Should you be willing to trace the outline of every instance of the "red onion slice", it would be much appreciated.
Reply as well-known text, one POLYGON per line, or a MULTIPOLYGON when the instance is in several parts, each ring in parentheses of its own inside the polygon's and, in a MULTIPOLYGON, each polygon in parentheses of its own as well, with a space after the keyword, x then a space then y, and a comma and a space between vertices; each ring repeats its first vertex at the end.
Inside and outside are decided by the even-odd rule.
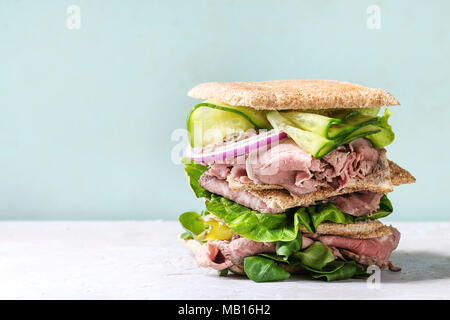
POLYGON ((205 153, 197 153, 189 144, 185 151, 185 156, 194 161, 200 163, 210 163, 218 161, 222 161, 228 158, 233 158, 244 154, 279 141, 287 137, 286 133, 274 130, 272 130, 237 142, 220 147, 216 151, 205 153))

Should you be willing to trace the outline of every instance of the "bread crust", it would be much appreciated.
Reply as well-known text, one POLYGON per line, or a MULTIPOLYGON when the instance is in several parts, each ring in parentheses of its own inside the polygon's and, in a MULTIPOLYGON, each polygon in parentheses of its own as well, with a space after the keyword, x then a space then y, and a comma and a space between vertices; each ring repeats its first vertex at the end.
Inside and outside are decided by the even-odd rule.
POLYGON ((390 160, 388 160, 390 170, 391 174, 391 182, 394 186, 398 186, 404 184, 411 184, 416 182, 416 178, 408 171, 404 169, 394 162, 390 160))
MULTIPOLYGON (((357 222, 353 224, 340 224, 329 222, 324 222, 318 225, 315 235, 333 235, 340 236, 348 238, 357 239, 367 239, 388 236, 392 234, 391 228, 385 225, 378 220, 369 220, 357 222)), ((304 235, 309 233, 306 228, 302 225, 300 225, 300 230, 304 235)))
POLYGON ((200 84, 191 89, 187 95, 193 98, 216 100, 235 106, 245 106, 260 110, 310 110, 377 107, 400 105, 399 101, 392 96, 389 92, 378 88, 371 88, 356 84, 331 80, 277 80, 275 81, 253 82, 212 82, 200 84))

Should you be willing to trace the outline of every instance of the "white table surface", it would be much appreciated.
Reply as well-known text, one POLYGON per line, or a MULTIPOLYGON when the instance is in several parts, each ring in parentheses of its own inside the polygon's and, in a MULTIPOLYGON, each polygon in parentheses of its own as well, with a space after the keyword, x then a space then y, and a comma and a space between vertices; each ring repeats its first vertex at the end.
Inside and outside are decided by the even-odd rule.
POLYGON ((181 230, 177 222, 150 221, 134 222, 0 222, 0 299, 413 299, 417 298, 432 299, 450 299, 450 223, 394 223, 403 234, 399 247, 391 259, 404 268, 399 274, 387 271, 382 272, 380 289, 369 289, 365 280, 348 280, 330 283, 304 278, 297 278, 275 283, 255 283, 241 277, 218 277, 215 271, 197 268, 192 256, 176 239, 181 230))

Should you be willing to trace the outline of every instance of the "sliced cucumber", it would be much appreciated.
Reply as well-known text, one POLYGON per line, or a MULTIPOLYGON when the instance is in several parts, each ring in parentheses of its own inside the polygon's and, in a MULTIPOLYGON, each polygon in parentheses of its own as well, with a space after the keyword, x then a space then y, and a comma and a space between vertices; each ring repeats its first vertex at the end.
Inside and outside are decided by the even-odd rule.
POLYGON ((369 125, 378 122, 376 117, 359 114, 359 112, 355 112, 345 117, 342 122, 335 124, 331 125, 327 133, 326 138, 331 139, 337 139, 346 136, 359 129, 369 125))
POLYGON ((259 111, 249 107, 239 106, 233 106, 220 102, 209 100, 205 101, 209 107, 216 108, 220 108, 221 110, 233 112, 237 112, 241 114, 245 117, 252 123, 253 123, 255 127, 268 129, 272 127, 266 117, 265 111, 259 111))
POLYGON ((372 116, 361 115, 358 111, 354 111, 348 114, 342 119, 326 117, 322 115, 292 111, 288 112, 281 112, 282 116, 288 119, 294 123, 296 127, 311 132, 315 133, 329 140, 335 140, 348 135, 354 131, 360 128, 377 122, 377 118, 372 116))
POLYGON ((236 106, 232 106, 222 103, 210 101, 206 101, 195 106, 190 113, 187 119, 187 129, 189 134, 190 142, 192 147, 202 147, 211 144, 221 142, 227 136, 232 134, 239 133, 254 128, 271 128, 270 123, 268 122, 264 112, 255 110, 247 107, 236 106))
POLYGON ((203 147, 210 144, 222 142, 227 136, 249 130, 255 127, 253 123, 239 113, 226 111, 216 108, 198 105, 190 113, 187 120, 187 128, 189 135, 190 143, 192 147, 203 147))
POLYGON ((304 150, 308 152, 318 158, 330 151, 334 148, 334 142, 327 139, 315 133, 300 129, 295 126, 293 122, 286 118, 282 116, 279 112, 275 111, 270 111, 267 113, 267 117, 272 126, 277 130, 285 132, 291 138, 304 150))
POLYGON ((328 117, 342 119, 355 112, 356 112, 362 115, 371 116, 377 116, 380 110, 380 107, 372 107, 370 108, 356 108, 340 109, 336 109, 314 110, 307 110, 303 111, 306 113, 310 113, 322 115, 328 117))
POLYGON ((336 123, 340 123, 342 120, 334 118, 330 118, 322 115, 310 113, 306 113, 293 111, 287 112, 282 112, 282 116, 288 119, 293 123, 299 128, 307 131, 312 132, 324 137, 327 137, 329 129, 331 125, 336 123))
POLYGON ((379 107, 375 107, 371 108, 364 108, 354 109, 356 110, 362 115, 372 116, 376 117, 378 114, 381 108, 379 107))
POLYGON ((343 119, 328 118, 320 115, 308 114, 302 114, 299 112, 286 112, 268 111, 267 116, 269 121, 275 129, 285 132, 304 150, 310 153, 316 158, 320 158, 339 146, 361 137, 369 136, 373 136, 377 138, 377 134, 383 130, 378 125, 381 121, 379 118, 362 115, 355 111, 348 115, 343 119))
POLYGON ((345 144, 362 137, 366 137, 366 138, 370 135, 375 134, 381 131, 381 129, 373 125, 369 125, 362 127, 352 132, 348 135, 343 138, 340 142, 340 144, 345 144))

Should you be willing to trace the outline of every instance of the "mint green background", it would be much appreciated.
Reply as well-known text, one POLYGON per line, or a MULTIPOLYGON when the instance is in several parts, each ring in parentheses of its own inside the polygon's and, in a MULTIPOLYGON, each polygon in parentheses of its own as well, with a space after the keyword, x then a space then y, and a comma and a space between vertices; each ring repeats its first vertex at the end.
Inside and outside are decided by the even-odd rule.
POLYGON ((305 78, 319 78, 344 80, 387 89, 401 101, 403 106, 393 109, 392 121, 397 137, 393 145, 388 147, 388 156, 414 173, 418 180, 417 184, 399 187, 390 197, 397 211, 389 220, 449 220, 448 204, 450 176, 449 171, 449 67, 450 1, 248 1, 18 1, 2 0, 0 7, 0 219, 174 219, 183 211, 201 208, 202 202, 194 198, 186 183, 182 167, 171 162, 170 153, 176 142, 170 140, 172 130, 184 127, 187 112, 196 102, 185 95, 196 84, 208 81, 236 81, 305 78), (66 9, 71 3, 81 6, 81 30, 66 29, 66 9), (370 30, 366 28, 367 6, 377 4, 381 9, 381 30, 370 30))

